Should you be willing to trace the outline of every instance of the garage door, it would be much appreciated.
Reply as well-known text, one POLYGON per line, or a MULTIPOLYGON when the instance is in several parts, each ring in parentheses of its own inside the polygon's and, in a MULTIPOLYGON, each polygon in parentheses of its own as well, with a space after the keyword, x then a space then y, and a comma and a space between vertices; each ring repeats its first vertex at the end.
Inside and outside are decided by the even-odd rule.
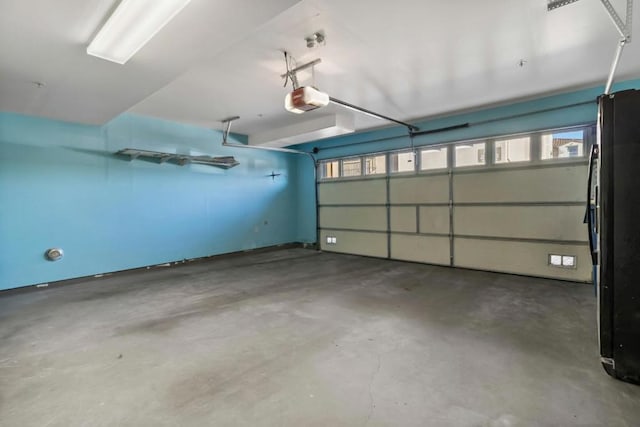
POLYGON ((589 126, 522 135, 425 147, 415 151, 402 151, 323 161, 319 165, 320 171, 318 184, 320 243, 322 250, 384 258, 577 281, 590 281, 591 270, 587 230, 583 223, 587 167, 586 148, 594 138, 594 127, 589 126))

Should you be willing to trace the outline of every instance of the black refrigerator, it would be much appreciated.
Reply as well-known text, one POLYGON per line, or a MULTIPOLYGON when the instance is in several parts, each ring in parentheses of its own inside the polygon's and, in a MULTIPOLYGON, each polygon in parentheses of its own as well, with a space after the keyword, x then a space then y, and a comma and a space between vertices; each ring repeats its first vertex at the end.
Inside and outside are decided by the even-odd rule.
POLYGON ((599 97, 599 142, 591 150, 588 200, 590 205, 587 214, 594 269, 594 279, 598 301, 598 325, 601 362, 606 372, 610 375, 624 381, 640 383, 640 90, 627 90, 599 97))

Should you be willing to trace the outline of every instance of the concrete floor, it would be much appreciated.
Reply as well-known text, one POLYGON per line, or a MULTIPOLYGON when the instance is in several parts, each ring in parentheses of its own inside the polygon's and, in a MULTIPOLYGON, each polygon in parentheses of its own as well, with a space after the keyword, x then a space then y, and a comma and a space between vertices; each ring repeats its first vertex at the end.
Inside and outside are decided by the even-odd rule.
POLYGON ((119 275, 31 292, 0 294, 0 426, 163 426, 168 425, 227 426, 640 426, 640 388, 608 378, 598 361, 593 289, 586 285, 317 252, 301 249, 288 249, 119 275))

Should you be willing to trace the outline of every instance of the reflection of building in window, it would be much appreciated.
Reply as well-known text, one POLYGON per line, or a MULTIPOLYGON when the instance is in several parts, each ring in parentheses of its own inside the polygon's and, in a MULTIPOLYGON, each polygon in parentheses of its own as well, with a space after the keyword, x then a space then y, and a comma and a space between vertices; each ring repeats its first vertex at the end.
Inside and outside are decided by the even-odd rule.
POLYGON ((483 147, 482 149, 478 149, 477 154, 477 158, 478 164, 484 164, 485 160, 485 150, 483 147))
POLYGON ((580 149, 583 141, 572 139, 565 139, 559 138, 553 140, 552 147, 552 158, 571 157, 575 157, 580 155, 580 149))
POLYGON ((376 155, 378 156, 365 157, 365 175, 383 174, 387 173, 386 172, 386 155, 376 155))
POLYGON ((410 151, 400 152, 392 153, 390 161, 391 163, 391 172, 409 172, 415 170, 414 159, 414 152, 410 151))
POLYGON ((440 148, 429 148, 421 150, 420 163, 420 170, 442 169, 447 167, 447 147, 442 147, 440 148))
POLYGON ((471 166, 484 165, 486 160, 485 151, 485 142, 469 144, 460 144, 455 146, 455 166, 458 167, 471 166))
POLYGON ((523 137, 521 138, 517 138, 495 141, 494 145, 495 161, 496 164, 526 161, 530 160, 530 137, 523 137))
POLYGON ((562 158, 581 157, 584 155, 584 139, 583 130, 578 131, 562 132, 557 133, 543 134, 541 137, 541 160, 562 158))
POLYGON ((321 163, 321 178, 337 178, 340 176, 339 171, 339 161, 329 161, 321 163))
POLYGON ((346 159, 342 161, 343 167, 343 176, 347 177, 350 176, 361 176, 361 168, 362 166, 360 158, 355 158, 353 159, 346 159))

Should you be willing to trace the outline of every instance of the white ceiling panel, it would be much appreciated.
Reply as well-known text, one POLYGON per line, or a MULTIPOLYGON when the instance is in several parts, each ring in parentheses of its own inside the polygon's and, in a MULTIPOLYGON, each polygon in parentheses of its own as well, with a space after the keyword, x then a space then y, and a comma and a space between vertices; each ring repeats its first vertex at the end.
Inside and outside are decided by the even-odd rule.
POLYGON ((116 64, 87 55, 85 51, 89 41, 118 2, 111 0, 1 0, 0 5, 0 110, 39 115, 59 119, 87 123, 104 123, 158 90, 192 67, 211 58, 248 35, 294 4, 299 0, 271 0, 267 2, 257 2, 249 0, 194 0, 186 7, 125 65, 116 64), (33 82, 41 82, 45 85, 39 88, 33 82))
MULTIPOLYGON (((409 120, 597 84, 604 83, 619 36, 601 4, 595 0, 584 0, 548 13, 545 0, 460 0, 452 2, 414 0, 376 1, 306 0, 284 12, 255 33, 220 54, 210 62, 203 62, 133 108, 135 112, 219 128, 219 119, 237 115, 242 118, 234 123, 234 130, 250 135, 288 126, 320 114, 342 112, 338 106, 306 113, 303 117, 284 112, 282 100, 291 87, 283 88, 280 75, 285 69, 282 50, 287 49, 301 64, 319 57, 323 61, 315 69, 315 85, 332 96, 402 120, 409 120), (326 45, 307 50, 303 37, 321 29, 326 33, 326 45)), ((640 42, 628 44, 617 75, 619 79, 640 76, 640 42)), ((358 113, 354 113, 356 130, 388 124, 358 113)))
MULTIPOLYGON (((240 116, 233 124, 234 132, 258 136, 275 129, 297 129, 295 124, 330 115, 352 115, 357 131, 389 124, 333 105, 298 116, 284 111, 284 96, 292 87, 283 88, 284 49, 291 53, 300 64, 320 57, 322 61, 315 69, 315 86, 334 97, 401 120, 411 120, 605 83, 619 35, 599 0, 582 0, 547 13, 547 0, 394 0, 273 0, 261 2, 246 0, 194 0, 124 67, 84 55, 85 45, 113 5, 112 1, 85 0, 47 1, 0 1, 4 13, 0 14, 0 109, 91 123, 102 122, 124 111, 220 129, 222 118, 240 116), (320 29, 326 33, 326 44, 309 50, 303 38, 320 29), (47 85, 39 90, 32 81, 44 81, 47 85)), ((640 33, 624 50, 616 80, 640 77, 640 33)), ((312 84, 311 72, 300 74, 302 84, 312 84)), ((623 16, 625 0, 613 0, 615 6, 623 16)), ((635 6, 634 22, 640 22, 640 7, 635 6)))

